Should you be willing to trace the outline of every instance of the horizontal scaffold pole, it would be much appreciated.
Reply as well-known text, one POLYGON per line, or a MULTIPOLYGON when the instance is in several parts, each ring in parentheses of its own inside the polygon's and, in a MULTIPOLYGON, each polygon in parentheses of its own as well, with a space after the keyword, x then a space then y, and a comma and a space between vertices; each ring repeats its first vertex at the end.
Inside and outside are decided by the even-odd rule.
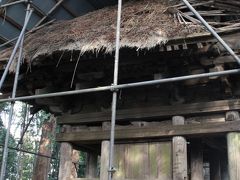
POLYGON ((60 92, 44 94, 28 96, 19 97, 6 99, 0 99, 0 103, 3 102, 21 101, 28 100, 44 98, 47 98, 61 96, 66 96, 70 95, 83 94, 97 92, 108 91, 112 91, 120 89, 125 89, 129 88, 146 86, 155 85, 166 83, 182 81, 200 78, 230 75, 234 74, 238 74, 240 73, 240 69, 235 69, 231 70, 228 70, 219 72, 215 72, 199 74, 191 75, 176 77, 162 79, 146 81, 133 83, 124 84, 107 86, 92 88, 77 90, 60 92))
MULTIPOLYGON (((34 155, 47 158, 52 159, 58 160, 59 159, 46 155, 37 153, 22 149, 8 146, 8 150, 9 149, 21 152, 34 155)), ((4 145, 2 144, 0 144, 0 147, 4 147, 4 145)))

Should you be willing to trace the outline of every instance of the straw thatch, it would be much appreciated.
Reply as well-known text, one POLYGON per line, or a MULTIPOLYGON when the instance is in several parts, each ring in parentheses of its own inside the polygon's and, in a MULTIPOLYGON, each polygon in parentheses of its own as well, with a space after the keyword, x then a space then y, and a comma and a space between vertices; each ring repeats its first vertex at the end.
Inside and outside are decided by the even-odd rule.
MULTIPOLYGON (((114 51, 115 47, 116 20, 117 10, 117 5, 92 12, 72 20, 54 23, 53 25, 43 28, 31 34, 26 38, 24 51, 26 59, 34 59, 41 55, 47 56, 57 51, 74 50, 79 50, 83 55, 85 52, 108 53, 114 51)), ((204 31, 201 26, 191 22, 185 23, 181 18, 173 6, 179 1, 159 0, 136 0, 134 1, 129 1, 123 5, 122 15, 121 36, 121 47, 126 47, 140 49, 149 49, 159 45, 165 44, 170 38, 172 39, 176 37, 183 37, 204 31)), ((6 58, 11 52, 7 51, 0 54, 0 59, 6 58)))

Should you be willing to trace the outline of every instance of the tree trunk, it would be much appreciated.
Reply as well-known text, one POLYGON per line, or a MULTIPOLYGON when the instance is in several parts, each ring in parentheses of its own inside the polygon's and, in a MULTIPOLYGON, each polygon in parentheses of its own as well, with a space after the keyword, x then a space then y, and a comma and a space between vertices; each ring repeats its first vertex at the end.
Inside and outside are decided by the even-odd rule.
MULTIPOLYGON (((40 142, 39 147, 39 149, 38 153, 41 154, 49 156, 51 156, 51 148, 52 146, 51 137, 54 136, 55 132, 55 127, 56 121, 54 116, 52 115, 51 115, 49 120, 44 123, 42 127, 42 133, 40 142)), ((48 175, 50 164, 50 159, 45 157, 42 157, 38 156, 36 160, 36 162, 33 173, 33 180, 46 180, 48 179, 48 175)))

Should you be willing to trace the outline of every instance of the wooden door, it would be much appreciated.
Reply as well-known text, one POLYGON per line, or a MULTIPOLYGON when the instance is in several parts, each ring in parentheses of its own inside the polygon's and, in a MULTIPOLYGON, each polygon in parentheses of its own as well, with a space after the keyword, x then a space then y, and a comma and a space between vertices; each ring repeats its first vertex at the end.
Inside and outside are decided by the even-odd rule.
POLYGON ((117 170, 114 176, 114 180, 172 180, 172 151, 171 142, 155 142, 153 143, 147 143, 125 144, 117 144, 115 147, 115 166, 117 170))

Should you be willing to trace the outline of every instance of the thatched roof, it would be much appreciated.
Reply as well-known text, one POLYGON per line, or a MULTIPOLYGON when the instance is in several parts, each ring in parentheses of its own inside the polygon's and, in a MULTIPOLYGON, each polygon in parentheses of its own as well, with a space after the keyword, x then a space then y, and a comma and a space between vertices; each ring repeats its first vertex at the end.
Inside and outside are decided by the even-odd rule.
MULTIPOLYGON (((25 41, 24 50, 26 59, 34 59, 40 55, 49 55, 57 51, 63 51, 78 50, 83 54, 90 51, 95 52, 109 53, 115 50, 115 39, 117 6, 113 6, 92 12, 72 20, 55 23, 47 27, 45 27, 28 36, 25 41)), ((186 23, 180 15, 175 10, 174 5, 179 1, 159 0, 137 0, 133 1, 129 1, 123 5, 122 15, 121 38, 121 47, 126 47, 140 49, 149 49, 159 45, 165 44, 170 38, 172 39, 176 37, 183 37, 204 31, 201 26, 190 22, 186 23)), ((9 51, 6 51, 0 54, 0 60, 9 56, 9 51)))

